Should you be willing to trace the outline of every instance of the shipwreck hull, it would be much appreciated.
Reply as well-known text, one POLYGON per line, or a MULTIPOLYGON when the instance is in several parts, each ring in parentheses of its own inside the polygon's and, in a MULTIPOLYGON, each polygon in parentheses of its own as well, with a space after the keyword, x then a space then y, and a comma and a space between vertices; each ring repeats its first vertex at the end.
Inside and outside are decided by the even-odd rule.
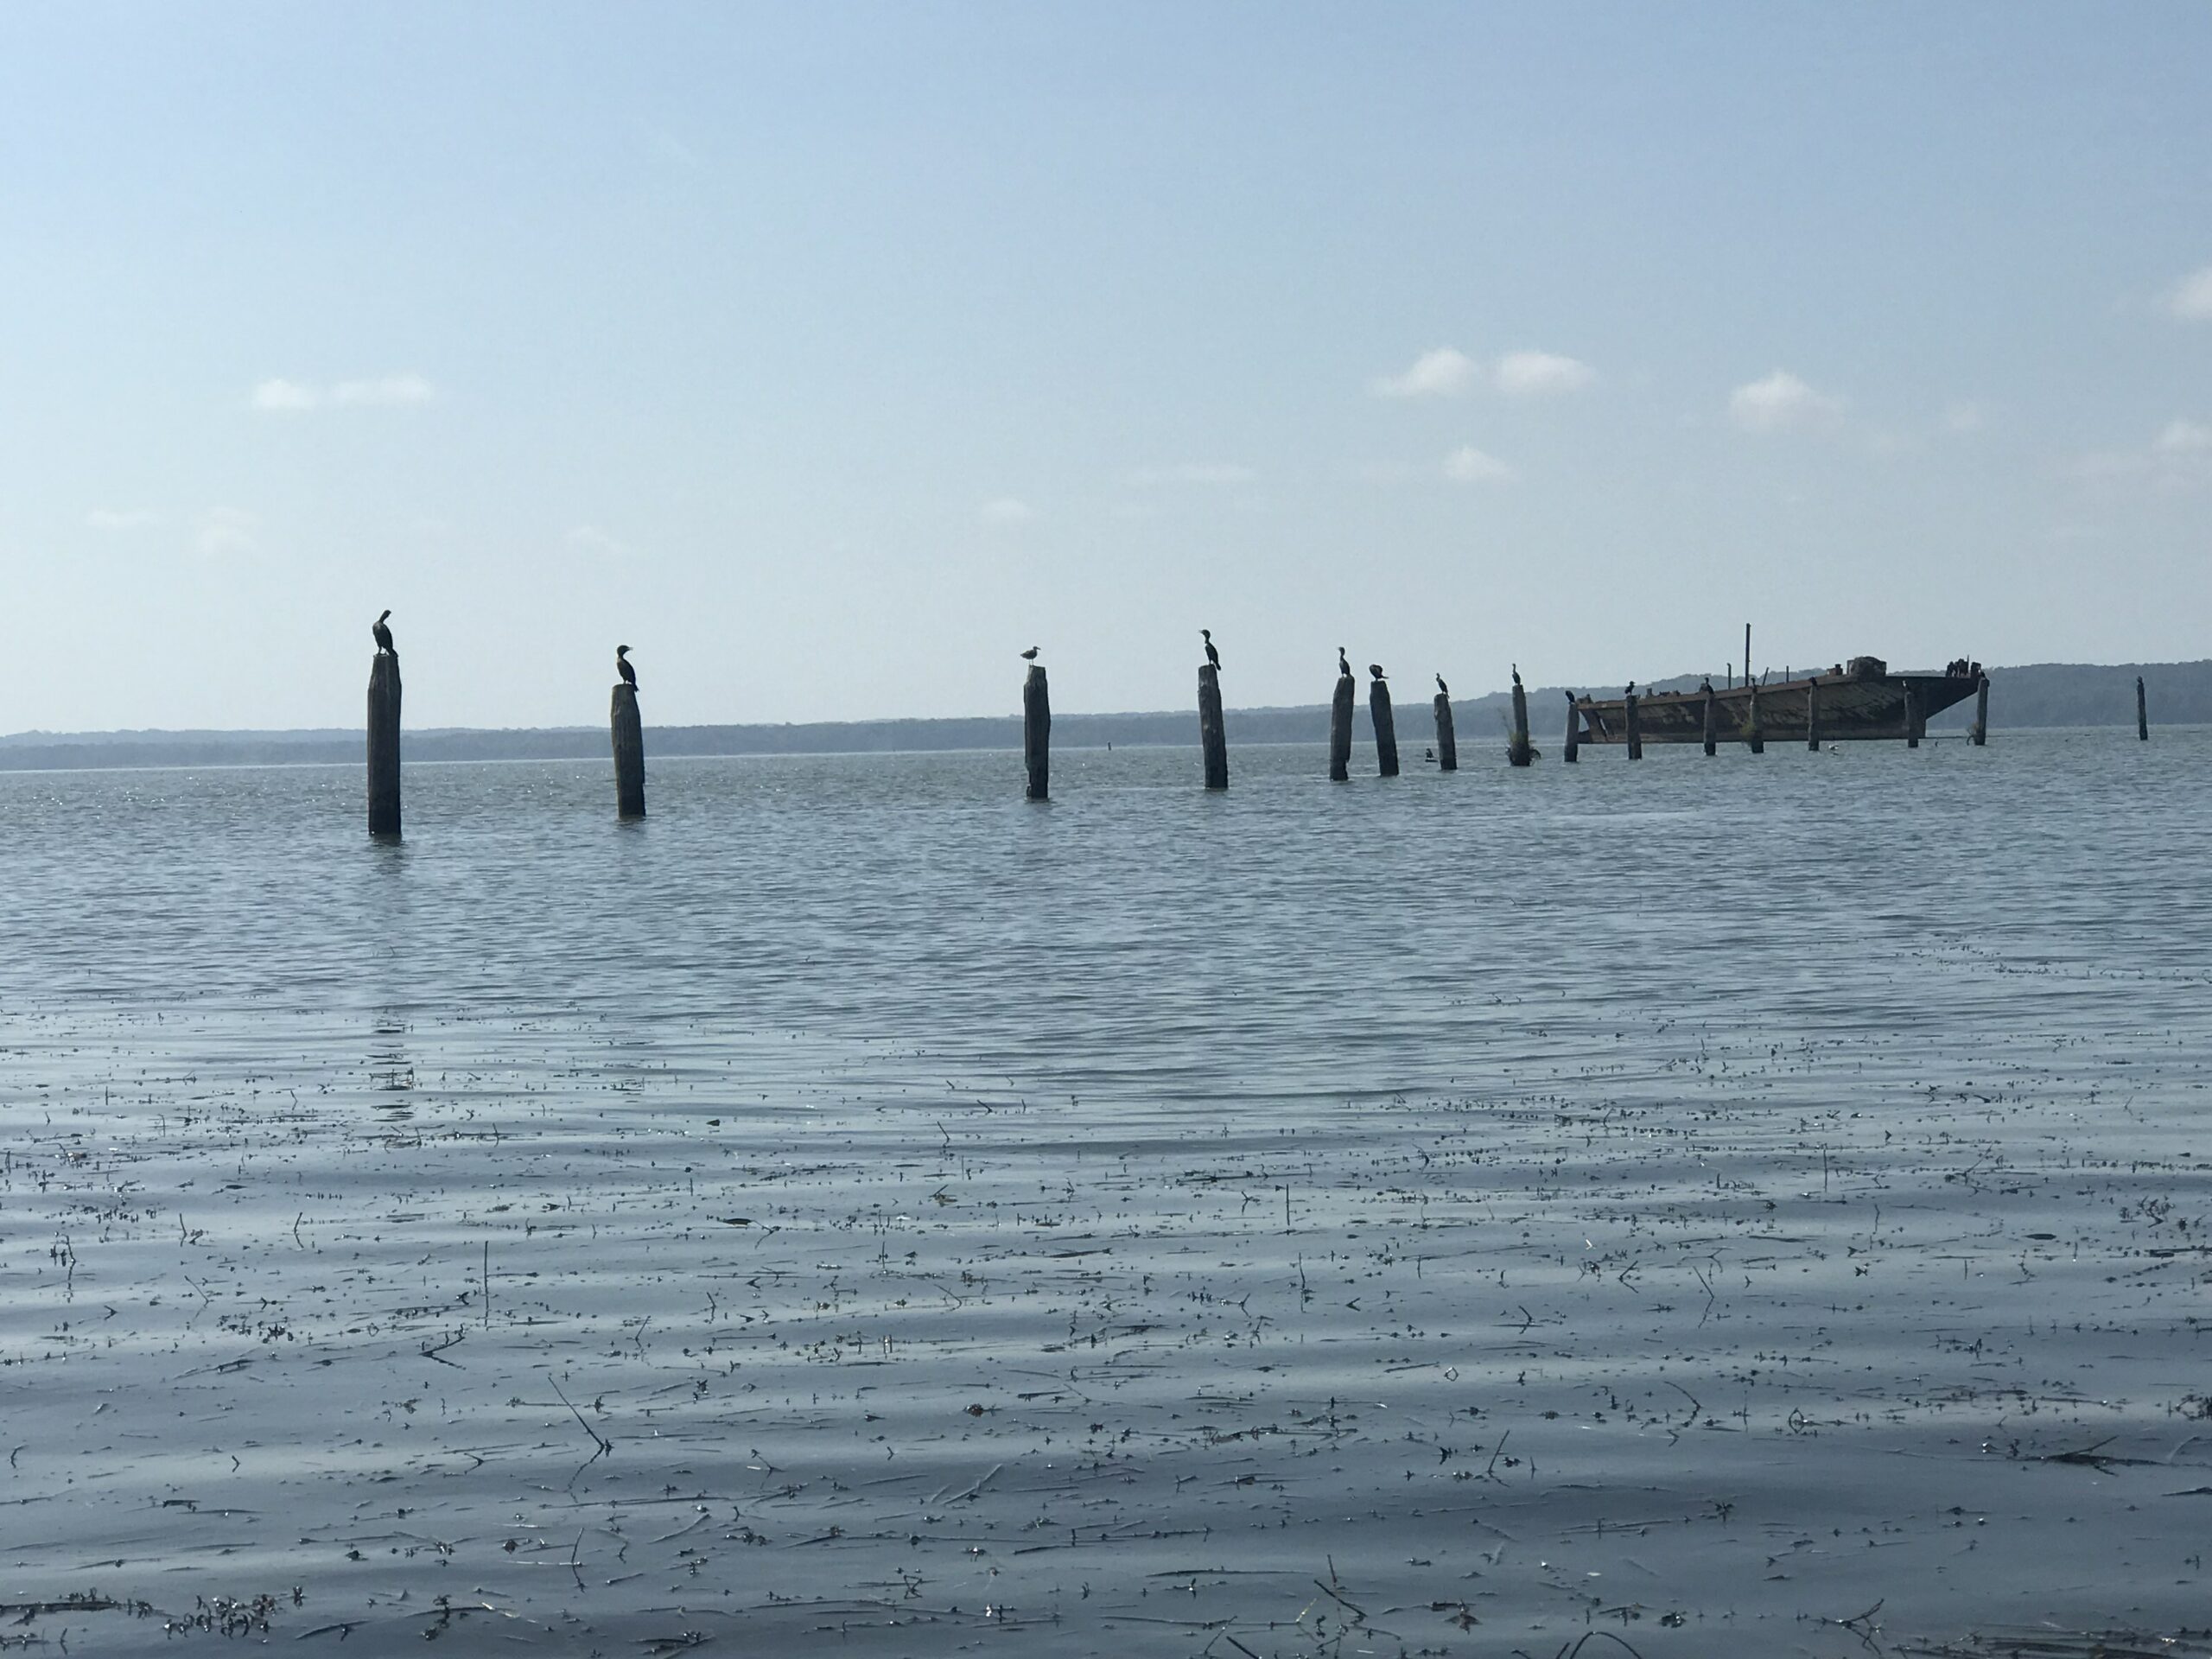
MULTIPOLYGON (((1821 742, 1904 739, 1923 735, 1929 718, 1974 696, 1980 680, 1964 674, 1883 674, 1878 676, 1821 675, 1758 687, 1758 720, 1761 739, 1770 743, 1807 737, 1808 699, 1815 704, 1817 734, 1821 742), (1908 689, 1912 692, 1912 727, 1908 726, 1908 689)), ((1701 689, 1638 696, 1638 732, 1643 744, 1702 742, 1706 693, 1701 689)), ((1626 742, 1625 700, 1577 698, 1586 744, 1618 744, 1626 742)), ((1732 743, 1749 741, 1752 688, 1739 685, 1713 691, 1716 741, 1732 743)))

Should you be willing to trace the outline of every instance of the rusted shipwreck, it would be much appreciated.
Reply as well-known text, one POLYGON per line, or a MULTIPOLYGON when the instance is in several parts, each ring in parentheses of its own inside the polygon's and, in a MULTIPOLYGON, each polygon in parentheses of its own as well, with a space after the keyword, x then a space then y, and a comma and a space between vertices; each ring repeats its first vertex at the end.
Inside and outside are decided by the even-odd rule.
POLYGON ((1916 744, 1925 734, 1929 718, 1975 696, 1985 682, 1980 664, 1961 660, 1939 671, 1891 673, 1882 658, 1861 656, 1828 671, 1796 677, 1649 693, 1611 698, 1575 698, 1579 742, 1589 744, 1656 743, 1749 743, 1802 739, 1814 745, 1834 741, 1902 739, 1916 744))

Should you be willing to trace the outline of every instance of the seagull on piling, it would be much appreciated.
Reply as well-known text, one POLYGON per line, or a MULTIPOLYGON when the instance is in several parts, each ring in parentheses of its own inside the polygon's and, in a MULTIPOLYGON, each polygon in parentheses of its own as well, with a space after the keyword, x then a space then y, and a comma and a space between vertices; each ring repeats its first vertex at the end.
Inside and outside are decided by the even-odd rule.
POLYGON ((1025 661, 1034 663, 1039 653, 1039 647, 1033 645, 1020 653, 1020 658, 1025 661))
POLYGON ((372 625, 372 637, 379 650, 396 658, 397 653, 392 634, 387 625, 387 620, 392 613, 388 607, 379 616, 372 625))
POLYGON ((633 690, 637 690, 638 681, 633 668, 626 660, 626 654, 631 648, 625 645, 620 645, 616 649, 616 666, 621 679, 633 690))

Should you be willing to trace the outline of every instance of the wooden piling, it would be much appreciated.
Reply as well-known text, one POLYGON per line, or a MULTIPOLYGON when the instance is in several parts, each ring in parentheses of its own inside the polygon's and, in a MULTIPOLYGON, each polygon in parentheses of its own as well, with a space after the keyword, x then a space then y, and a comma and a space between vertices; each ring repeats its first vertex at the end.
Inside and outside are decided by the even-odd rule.
POLYGON ((1703 683, 1702 733, 1702 748, 1706 756, 1712 757, 1717 754, 1717 696, 1707 677, 1703 683))
POLYGON ((638 819, 645 817, 644 753, 641 721, 636 689, 626 683, 618 683, 612 690, 610 718, 619 814, 620 819, 638 819))
POLYGON ((1440 771, 1447 772, 1456 771, 1456 743, 1452 712, 1448 694, 1440 690, 1433 699, 1440 771))
POLYGON ((1209 790, 1226 790, 1229 785, 1229 772, 1223 709, 1217 671, 1210 662, 1198 669, 1198 710, 1204 765, 1204 786, 1209 790))
POLYGON ((1818 722, 1818 686, 1817 675, 1808 678, 1807 689, 1807 747, 1808 751, 1816 752, 1821 748, 1818 722))
POLYGON ((402 833, 400 748, 402 683, 396 653, 379 651, 374 658, 367 694, 367 808, 369 832, 373 836, 397 838, 402 833))
POLYGON ((1333 781, 1349 781, 1349 763, 1352 743, 1353 708, 1356 688, 1353 677, 1348 672, 1340 674, 1332 697, 1330 747, 1330 779, 1333 781))
POLYGON ((1530 764, 1533 753, 1529 734, 1528 714, 1525 690, 1516 666, 1512 672, 1511 691, 1512 724, 1509 742, 1509 761, 1512 766, 1525 767, 1530 764))
POLYGON ((1042 664, 1031 664, 1023 687, 1024 727, 1024 755, 1027 780, 1025 798, 1034 802, 1049 799, 1049 753, 1051 715, 1046 671, 1042 664))
POLYGON ((2135 683, 2139 741, 2147 741, 2148 734, 2146 692, 2143 678, 2139 675, 2135 683))
POLYGON ((1904 686, 1904 718, 1907 747, 1917 748, 1924 727, 1919 707, 1919 701, 1916 689, 1909 683, 1904 686))
POLYGON ((1753 754, 1763 754, 1764 747, 1764 736, 1759 704, 1760 686, 1758 678, 1748 680, 1749 694, 1745 741, 1748 752, 1753 754))
POLYGON ((1624 711, 1628 758, 1631 760, 1640 760, 1643 753, 1639 715, 1639 700, 1631 691, 1624 696, 1624 711))
POLYGON ((1580 710, 1573 693, 1569 692, 1567 698, 1567 721, 1562 754, 1564 764, 1577 764, 1579 760, 1578 751, 1580 726, 1580 710))
POLYGON ((1986 674, 1980 677, 1977 686, 1975 717, 1970 733, 1971 744, 1975 747, 1986 747, 1989 693, 1989 683, 1986 674))
POLYGON ((1370 684, 1370 705, 1377 751, 1379 776, 1388 778, 1398 776, 1400 770, 1392 704, 1387 681, 1376 677, 1370 684))

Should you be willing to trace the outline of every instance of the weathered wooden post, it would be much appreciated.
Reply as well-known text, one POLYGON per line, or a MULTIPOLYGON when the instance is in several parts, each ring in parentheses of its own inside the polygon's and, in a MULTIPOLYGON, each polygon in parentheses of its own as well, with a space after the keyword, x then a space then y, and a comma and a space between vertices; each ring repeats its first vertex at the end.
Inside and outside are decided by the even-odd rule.
POLYGON ((1333 781, 1348 781, 1352 736, 1355 681, 1351 672, 1341 672, 1332 696, 1330 746, 1330 779, 1333 781))
POLYGON ((1820 747, 1818 720, 1818 685, 1817 676, 1808 677, 1806 693, 1807 709, 1806 717, 1807 745, 1808 751, 1817 752, 1820 747))
POLYGON ((1708 677, 1703 681, 1702 735, 1703 753, 1709 758, 1717 754, 1717 697, 1708 677))
POLYGON ((397 837, 402 834, 400 745, 402 682, 396 652, 380 650, 374 658, 367 694, 367 798, 368 828, 372 836, 397 837))
POLYGON ((1760 683, 1757 678, 1748 680, 1749 697, 1745 740, 1748 752, 1753 754, 1763 754, 1764 747, 1759 702, 1760 683))
POLYGON ((1399 776, 1400 770, 1391 700, 1387 682, 1378 676, 1371 681, 1370 703, 1377 752, 1379 776, 1387 778, 1399 776))
POLYGON ((1440 690, 1434 697, 1433 705, 1437 736, 1437 747, 1440 772, 1456 772, 1456 742, 1452 712, 1448 692, 1440 690))
POLYGON ((627 683, 618 683, 613 689, 611 702, 611 730, 620 819, 635 819, 645 817, 644 753, 637 690, 627 683))
POLYGON ((1204 764, 1204 786, 1210 790, 1226 790, 1230 783, 1223 709, 1217 670, 1210 662, 1198 669, 1198 709, 1204 764))
POLYGON ((1533 753, 1529 734, 1528 715, 1524 688, 1516 664, 1512 669, 1511 696, 1512 727, 1509 741, 1509 761, 1512 766, 1525 767, 1530 764, 1533 753))
POLYGON ((1639 760, 1643 757, 1639 715, 1639 699, 1630 691, 1624 695, 1624 708, 1628 758, 1631 760, 1639 760))
POLYGON ((1972 745, 1975 747, 1986 747, 1987 714, 1989 696, 1989 682, 1986 674, 1980 677, 1977 686, 1975 715, 1970 735, 1972 745))
POLYGON ((1033 663, 1027 671, 1023 690, 1024 720, 1024 756, 1027 779, 1026 798, 1035 802, 1049 799, 1049 753, 1051 715, 1046 671, 1041 664, 1033 663))
POLYGON ((1562 754, 1564 764, 1577 764, 1579 760, 1578 752, 1580 721, 1579 709, 1573 694, 1571 690, 1567 693, 1567 711, 1562 754))
POLYGON ((1923 728, 1919 710, 1919 701, 1916 688, 1908 681, 1904 690, 1904 719, 1907 745, 1909 748, 1917 748, 1923 728))
POLYGON ((2147 741, 2148 736, 2146 695, 2144 679, 2139 675, 2135 683, 2139 741, 2147 741))

